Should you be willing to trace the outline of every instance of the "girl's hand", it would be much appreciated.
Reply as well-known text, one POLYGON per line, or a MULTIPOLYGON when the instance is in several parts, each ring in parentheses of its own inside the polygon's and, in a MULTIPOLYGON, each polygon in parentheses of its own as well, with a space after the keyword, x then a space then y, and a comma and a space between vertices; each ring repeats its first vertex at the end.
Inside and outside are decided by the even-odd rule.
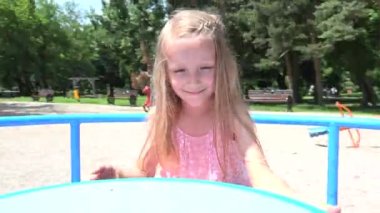
POLYGON ((341 208, 336 206, 328 206, 327 209, 327 213, 341 213, 341 208))
POLYGON ((105 179, 110 179, 119 178, 119 174, 118 169, 112 166, 103 166, 101 167, 92 173, 94 176, 94 177, 90 179, 94 180, 105 179))

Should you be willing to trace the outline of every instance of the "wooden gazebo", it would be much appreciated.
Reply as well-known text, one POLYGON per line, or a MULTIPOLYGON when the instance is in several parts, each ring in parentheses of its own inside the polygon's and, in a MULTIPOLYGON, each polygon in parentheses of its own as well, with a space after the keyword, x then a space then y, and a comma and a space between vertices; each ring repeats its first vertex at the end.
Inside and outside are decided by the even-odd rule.
POLYGON ((83 80, 87 80, 90 84, 92 89, 92 95, 95 96, 96 94, 96 86, 95 81, 100 79, 96 77, 72 77, 68 79, 72 81, 72 84, 73 88, 79 87, 78 86, 79 81, 83 80))

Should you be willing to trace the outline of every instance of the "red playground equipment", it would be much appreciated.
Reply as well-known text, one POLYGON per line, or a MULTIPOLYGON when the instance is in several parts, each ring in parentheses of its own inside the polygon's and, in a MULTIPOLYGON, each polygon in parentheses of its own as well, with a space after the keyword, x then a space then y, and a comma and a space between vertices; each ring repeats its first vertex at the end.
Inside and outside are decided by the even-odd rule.
MULTIPOLYGON (((361 139, 360 135, 360 131, 357 129, 352 129, 344 127, 340 128, 340 131, 347 130, 352 143, 352 145, 354 148, 358 148, 360 145, 360 139, 361 139)), ((316 137, 322 135, 328 134, 328 127, 311 127, 313 128, 309 128, 309 133, 310 137, 316 137)), ((353 114, 351 110, 346 106, 337 101, 335 105, 338 107, 339 111, 341 116, 344 117, 348 116, 349 117, 353 117, 353 114)))

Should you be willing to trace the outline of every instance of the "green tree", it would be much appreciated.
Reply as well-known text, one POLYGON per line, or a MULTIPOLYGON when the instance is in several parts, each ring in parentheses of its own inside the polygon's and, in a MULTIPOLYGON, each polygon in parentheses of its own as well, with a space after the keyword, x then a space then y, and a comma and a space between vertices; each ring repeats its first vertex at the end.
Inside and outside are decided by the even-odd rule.
POLYGON ((103 2, 103 15, 97 15, 93 14, 91 20, 97 32, 97 39, 99 58, 105 69, 107 78, 110 85, 110 95, 113 96, 113 88, 115 84, 124 81, 130 82, 130 77, 132 72, 146 71, 151 72, 152 64, 152 58, 154 50, 154 45, 157 34, 162 25, 165 13, 163 5, 160 1, 136 1, 112 0, 108 2, 103 2))
POLYGON ((57 83, 64 88, 68 87, 68 78, 73 77, 93 77, 97 75, 96 71, 96 67, 94 63, 98 58, 96 42, 95 41, 95 35, 93 26, 85 21, 85 14, 79 10, 76 4, 70 2, 65 4, 58 14, 58 17, 60 25, 60 29, 64 32, 63 35, 66 36, 66 45, 62 47, 62 51, 59 55, 59 67, 57 67, 59 71, 55 74, 60 76, 57 83))
POLYGON ((251 36, 254 38, 253 43, 259 48, 265 51, 265 55, 256 66, 262 69, 273 69, 273 68, 281 70, 281 66, 285 66, 285 74, 288 80, 288 87, 292 89, 295 102, 301 102, 301 96, 299 88, 300 84, 299 64, 301 55, 299 51, 296 47, 299 45, 305 44, 306 37, 304 30, 304 20, 300 17, 304 10, 308 5, 309 1, 303 0, 293 1, 277 0, 271 1, 259 0, 254 2, 252 23, 253 29, 251 36))
POLYGON ((161 2, 157 0, 153 1, 149 0, 141 0, 136 2, 130 6, 131 22, 136 24, 136 28, 131 35, 134 39, 138 39, 140 44, 140 52, 137 53, 141 58, 141 63, 147 67, 142 71, 146 71, 150 74, 152 74, 152 67, 153 65, 152 56, 155 48, 154 47, 155 41, 158 35, 159 30, 162 28, 166 11, 161 2))
POLYGON ((332 0, 324 2, 318 6, 315 13, 316 19, 316 26, 319 33, 319 45, 326 47, 323 54, 328 54, 326 58, 330 66, 334 67, 336 73, 349 70, 354 81, 359 87, 363 94, 362 105, 367 105, 369 102, 375 104, 377 98, 371 81, 369 77, 370 73, 373 72, 376 64, 379 60, 378 53, 378 49, 373 47, 379 47, 378 37, 379 33, 378 25, 379 23, 378 8, 364 2, 356 1, 345 1, 332 0))
POLYGON ((35 51, 35 43, 32 36, 35 28, 34 14, 35 6, 34 1, 24 0, 16 1, 7 1, 5 0, 0 2, 0 36, 1 34, 0 43, 0 64, 3 65, 0 69, 3 85, 8 87, 17 85, 19 87, 21 94, 28 94, 32 89, 32 85, 30 79, 33 70, 36 69, 36 65, 31 59, 36 58, 35 51))
POLYGON ((2 1, 0 5, 0 29, 1 33, 0 40, 0 64, 2 65, 0 69, 0 75, 3 85, 10 87, 17 85, 23 95, 29 95, 38 88, 52 88, 60 90, 67 85, 67 78, 72 76, 72 70, 74 70, 81 73, 91 71, 92 64, 90 60, 93 55, 88 44, 90 40, 86 31, 86 27, 82 26, 78 18, 79 12, 72 6, 62 10, 58 5, 51 1, 43 0, 39 0, 35 2, 31 0, 24 0, 20 1, 2 1), (78 69, 72 69, 77 66, 78 69))

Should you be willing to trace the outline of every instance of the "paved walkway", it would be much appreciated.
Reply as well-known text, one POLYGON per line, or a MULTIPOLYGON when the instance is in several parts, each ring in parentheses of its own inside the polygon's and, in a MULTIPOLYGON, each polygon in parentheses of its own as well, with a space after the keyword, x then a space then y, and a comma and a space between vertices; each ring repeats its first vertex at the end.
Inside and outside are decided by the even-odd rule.
MULTIPOLYGON (((27 188, 70 182, 70 174, 69 125, 44 125, 42 126, 6 127, 0 128, 0 193, 4 193, 27 188)), ((316 146, 316 140, 309 138, 307 128, 303 126, 267 125, 259 124, 258 129, 259 137, 269 162, 274 172, 281 176, 302 196, 309 200, 324 203, 326 195, 327 148, 322 146, 316 146)), ((345 212, 357 212, 376 213, 380 210, 380 132, 372 130, 362 130, 362 140, 361 147, 357 149, 351 148, 347 133, 341 132, 341 149, 339 175, 339 202, 345 212)), ((107 164, 127 166, 133 164, 137 158, 142 144, 146 135, 146 127, 144 123, 104 123, 102 124, 85 124, 81 126, 81 149, 82 179, 86 180, 90 178, 91 171, 103 164, 107 164)), ((94 105, 86 104, 13 103, 0 103, 0 115, 56 114, 61 113, 117 113, 135 111, 142 112, 141 108, 94 105)), ((324 143, 326 139, 320 138, 320 142, 324 143)))

